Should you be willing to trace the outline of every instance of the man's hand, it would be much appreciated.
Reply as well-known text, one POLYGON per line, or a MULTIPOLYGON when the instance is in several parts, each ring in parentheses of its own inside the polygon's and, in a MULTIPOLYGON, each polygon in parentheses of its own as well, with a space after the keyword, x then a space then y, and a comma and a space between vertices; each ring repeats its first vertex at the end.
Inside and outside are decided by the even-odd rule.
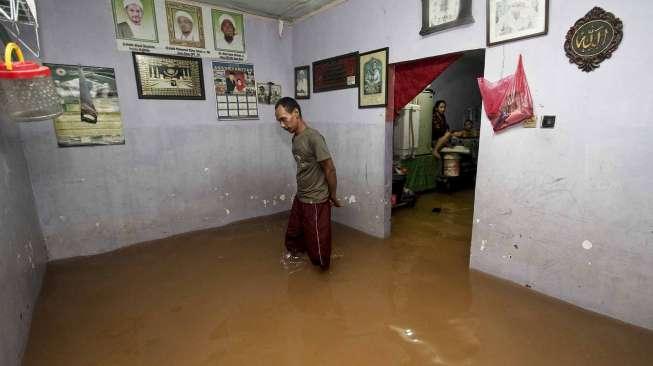
POLYGON ((435 148, 432 153, 432 154, 436 159, 441 160, 441 156, 437 150, 435 148))
POLYGON ((329 197, 329 199, 332 206, 337 207, 342 207, 342 204, 337 197, 333 196, 329 197))

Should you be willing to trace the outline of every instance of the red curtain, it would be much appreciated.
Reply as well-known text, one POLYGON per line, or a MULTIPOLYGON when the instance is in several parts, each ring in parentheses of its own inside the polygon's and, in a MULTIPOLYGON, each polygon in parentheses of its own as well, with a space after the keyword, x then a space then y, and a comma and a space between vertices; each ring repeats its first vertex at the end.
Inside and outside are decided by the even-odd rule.
POLYGON ((450 54, 394 64, 394 86, 393 90, 394 98, 394 116, 396 117, 402 108, 418 95, 421 91, 435 79, 450 65, 463 55, 461 53, 450 54))

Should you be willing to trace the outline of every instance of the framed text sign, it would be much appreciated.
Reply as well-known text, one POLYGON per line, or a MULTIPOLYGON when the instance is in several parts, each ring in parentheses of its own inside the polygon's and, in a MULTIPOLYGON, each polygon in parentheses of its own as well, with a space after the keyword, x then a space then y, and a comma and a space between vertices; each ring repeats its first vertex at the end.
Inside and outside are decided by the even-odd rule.
POLYGON ((358 75, 358 64, 359 54, 357 51, 347 54, 313 62, 313 92, 315 93, 334 90, 358 87, 359 80, 358 75))
POLYGON ((567 34, 564 46, 565 52, 571 63, 577 64, 580 69, 586 72, 590 72, 599 67, 599 64, 606 59, 611 57, 613 52, 617 49, 623 37, 623 25, 622 21, 611 13, 605 11, 601 8, 595 7, 582 18, 577 21, 567 34))

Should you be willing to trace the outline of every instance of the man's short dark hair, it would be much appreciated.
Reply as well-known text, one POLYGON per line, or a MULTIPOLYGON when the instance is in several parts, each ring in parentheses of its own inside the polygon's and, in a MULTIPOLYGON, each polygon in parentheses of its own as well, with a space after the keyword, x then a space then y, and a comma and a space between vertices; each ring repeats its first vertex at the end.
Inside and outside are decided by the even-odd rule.
POLYGON ((299 105, 295 99, 290 97, 283 97, 276 102, 275 106, 275 110, 280 106, 282 106, 288 113, 292 113, 295 109, 298 111, 300 117, 302 117, 301 109, 299 105))

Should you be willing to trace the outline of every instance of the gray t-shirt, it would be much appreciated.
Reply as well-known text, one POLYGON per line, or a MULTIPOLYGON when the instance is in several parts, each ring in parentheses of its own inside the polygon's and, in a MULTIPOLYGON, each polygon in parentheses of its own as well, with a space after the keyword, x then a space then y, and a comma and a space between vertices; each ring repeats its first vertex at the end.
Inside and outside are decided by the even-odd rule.
POLYGON ((317 130, 307 127, 302 133, 293 137, 292 144, 292 152, 297 164, 297 196, 300 201, 304 203, 322 203, 328 200, 329 196, 328 184, 326 180, 325 175, 320 165, 321 162, 331 158, 324 137, 317 130))

